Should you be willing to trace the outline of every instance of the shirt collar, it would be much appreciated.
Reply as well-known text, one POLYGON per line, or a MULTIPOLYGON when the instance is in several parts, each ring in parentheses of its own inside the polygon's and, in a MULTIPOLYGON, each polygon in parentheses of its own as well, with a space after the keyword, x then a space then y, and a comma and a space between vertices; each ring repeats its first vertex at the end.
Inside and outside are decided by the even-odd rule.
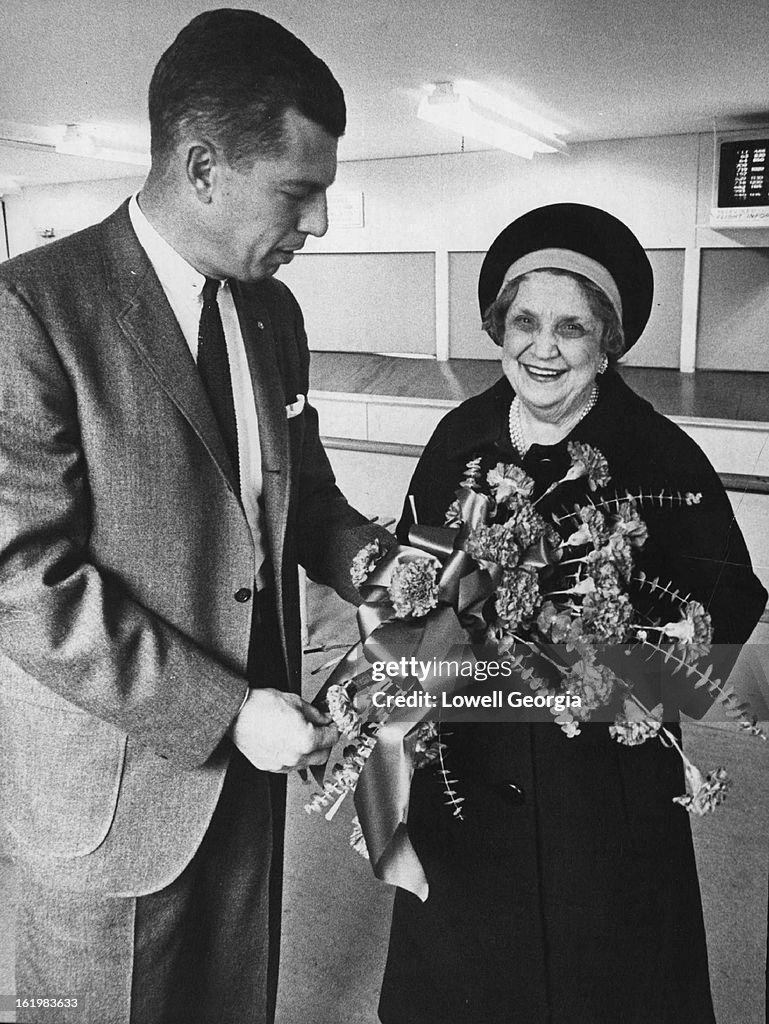
POLYGON ((202 291, 206 278, 183 258, 159 233, 149 221, 138 204, 138 194, 134 194, 129 201, 128 211, 131 223, 139 241, 146 253, 164 289, 179 294, 193 294, 197 297, 202 291))

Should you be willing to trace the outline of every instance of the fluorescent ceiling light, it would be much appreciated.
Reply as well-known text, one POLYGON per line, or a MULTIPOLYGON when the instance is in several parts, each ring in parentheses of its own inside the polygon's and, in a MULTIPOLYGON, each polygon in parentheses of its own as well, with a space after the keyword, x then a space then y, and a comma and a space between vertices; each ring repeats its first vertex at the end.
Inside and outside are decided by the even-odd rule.
POLYGON ((58 153, 148 167, 150 163, 149 152, 149 131, 139 126, 111 124, 64 124, 44 126, 0 120, 0 144, 43 152, 58 153))
POLYGON ((419 106, 418 118, 530 160, 537 153, 565 151, 567 145, 556 136, 564 134, 565 130, 475 83, 461 81, 454 83, 438 83, 429 87, 419 106))
POLYGON ((105 125, 77 124, 60 125, 58 140, 55 147, 57 153, 130 164, 148 167, 150 162, 148 152, 141 147, 141 142, 137 145, 136 134, 117 127, 105 125))

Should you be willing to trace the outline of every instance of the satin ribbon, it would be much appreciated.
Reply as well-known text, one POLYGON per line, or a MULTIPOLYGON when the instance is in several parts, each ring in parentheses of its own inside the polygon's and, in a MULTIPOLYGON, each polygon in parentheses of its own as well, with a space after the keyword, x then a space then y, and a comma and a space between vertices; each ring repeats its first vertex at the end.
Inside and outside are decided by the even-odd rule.
MULTIPOLYGON (((358 611, 359 641, 343 656, 314 702, 321 707, 328 687, 371 678, 367 667, 376 662, 395 662, 413 657, 435 667, 455 646, 467 647, 469 633, 486 627, 482 607, 495 592, 503 571, 499 565, 485 563, 483 568, 463 549, 472 530, 486 523, 493 499, 462 486, 456 493, 462 522, 460 528, 413 525, 408 533, 411 546, 402 546, 389 553, 376 567, 360 590, 364 600, 358 611), (420 620, 396 619, 388 589, 395 567, 405 561, 429 558, 442 566, 438 581, 438 606, 420 620)), ((390 712, 371 708, 363 717, 363 722, 382 722, 377 733, 377 742, 362 771, 355 792, 355 804, 375 877, 408 890, 424 901, 430 892, 424 871, 410 841, 406 826, 413 766, 409 737, 431 708, 418 708, 395 708, 390 712)), ((467 686, 467 675, 429 675, 421 684, 408 677, 400 677, 404 693, 421 689, 429 694, 453 693, 467 686)), ((527 553, 520 564, 540 569, 551 561, 542 540, 527 553)), ((349 741, 342 737, 325 768, 312 771, 321 786, 349 741)), ((473 658, 465 650, 462 661, 473 658)))

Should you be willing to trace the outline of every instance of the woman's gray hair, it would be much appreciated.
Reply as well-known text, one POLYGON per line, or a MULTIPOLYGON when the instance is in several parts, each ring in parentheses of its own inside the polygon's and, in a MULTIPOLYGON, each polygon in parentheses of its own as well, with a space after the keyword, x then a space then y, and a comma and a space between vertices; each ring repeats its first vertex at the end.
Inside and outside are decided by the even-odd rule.
MULTIPOLYGON (((624 333, 620 319, 615 308, 602 289, 585 277, 574 272, 555 268, 548 268, 536 273, 542 272, 572 278, 580 288, 593 316, 601 322, 603 329, 601 340, 601 351, 606 354, 611 362, 615 362, 623 353, 625 349, 624 333)), ((529 274, 524 274, 507 282, 495 300, 486 310, 482 327, 496 345, 502 346, 504 339, 507 313, 516 296, 521 283, 529 274)))

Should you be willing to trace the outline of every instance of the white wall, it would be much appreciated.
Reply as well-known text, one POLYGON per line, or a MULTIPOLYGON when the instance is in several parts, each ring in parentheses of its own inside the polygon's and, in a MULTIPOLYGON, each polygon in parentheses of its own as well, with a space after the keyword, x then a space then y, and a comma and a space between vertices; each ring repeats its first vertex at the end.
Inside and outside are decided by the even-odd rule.
POLYGON ((55 237, 60 237, 95 223, 107 216, 127 197, 140 188, 143 178, 130 178, 107 179, 23 189, 20 195, 6 196, 5 203, 10 256, 14 256, 44 243, 42 232, 53 229, 55 237))
MULTIPOLYGON (((504 224, 531 207, 550 202, 575 201, 601 206, 627 222, 647 248, 683 247, 693 244, 697 211, 699 138, 689 135, 574 145, 567 155, 553 154, 526 161, 498 152, 479 152, 339 164, 336 192, 364 192, 365 226, 360 228, 331 227, 324 239, 309 241, 308 252, 368 252, 485 250, 504 224)), ((12 255, 39 243, 38 228, 76 229, 98 220, 141 184, 139 178, 107 180, 31 188, 7 199, 10 248, 12 255)))
MULTIPOLYGON (((700 144, 696 135, 585 144, 571 147, 568 155, 554 154, 525 161, 500 152, 481 152, 343 164, 339 170, 337 190, 364 196, 365 224, 362 228, 331 227, 325 238, 307 245, 314 252, 408 251, 431 249, 435 250, 435 337, 429 341, 439 359, 449 356, 449 252, 485 251, 503 226, 526 210, 549 202, 576 201, 603 207, 629 224, 647 248, 691 249, 695 242, 700 144)), ((296 290, 306 312, 309 328, 328 327, 327 311, 315 307, 316 298, 310 291, 303 293, 298 281, 296 290)), ((289 265, 280 274, 290 285, 295 271, 289 265)))
MULTIPOLYGON (((769 230, 716 232, 706 227, 712 191, 713 137, 685 135, 572 145, 568 154, 541 155, 530 162, 494 151, 340 164, 336 192, 364 197, 364 226, 346 227, 332 224, 325 238, 308 241, 308 253, 434 253, 434 317, 423 329, 427 336, 412 351, 428 351, 443 359, 449 355, 449 252, 483 251, 506 223, 529 208, 549 202, 574 201, 600 206, 627 222, 647 249, 683 252, 680 327, 675 341, 682 370, 695 369, 701 248, 769 247, 769 230)), ((140 184, 139 178, 25 189, 22 195, 6 200, 11 255, 39 243, 41 228, 67 231, 98 220, 140 184)), ((320 273, 317 280, 302 272, 300 256, 295 265, 282 268, 281 277, 294 286, 307 317, 310 336, 328 334, 335 307, 320 273)), ((331 331, 339 337, 339 349, 366 350, 367 338, 346 315, 331 331)), ((350 279, 349 289, 359 308, 374 308, 378 298, 367 282, 350 279)), ((759 370, 769 370, 769 344, 758 346, 759 370)), ((724 341, 741 350, 738 322, 724 341)), ((370 343, 373 350, 399 351, 389 337, 384 348, 370 343)), ((725 355, 722 369, 736 365, 725 355)), ((637 347, 638 361, 643 361, 642 344, 637 347)))
POLYGON ((692 242, 696 210, 699 142, 695 135, 582 144, 570 147, 568 155, 552 154, 526 161, 496 151, 344 164, 340 166, 337 185, 340 190, 364 190, 366 225, 363 229, 332 229, 318 246, 326 251, 351 251, 363 248, 398 250, 429 246, 446 250, 485 250, 504 224, 529 208, 552 202, 572 201, 601 206, 625 221, 648 248, 681 247, 692 242))

